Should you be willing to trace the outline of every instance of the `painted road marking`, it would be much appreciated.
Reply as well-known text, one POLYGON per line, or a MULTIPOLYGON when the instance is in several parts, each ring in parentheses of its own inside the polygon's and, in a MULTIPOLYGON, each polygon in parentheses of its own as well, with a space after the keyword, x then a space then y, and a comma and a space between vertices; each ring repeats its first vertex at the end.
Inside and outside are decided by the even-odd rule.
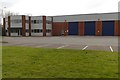
POLYGON ((61 46, 56 49, 60 49, 68 46, 70 45, 63 45, 65 46, 61 46))
POLYGON ((112 53, 113 51, 113 49, 110 45, 110 49, 112 53))
POLYGON ((81 50, 85 50, 88 46, 86 46, 81 50))

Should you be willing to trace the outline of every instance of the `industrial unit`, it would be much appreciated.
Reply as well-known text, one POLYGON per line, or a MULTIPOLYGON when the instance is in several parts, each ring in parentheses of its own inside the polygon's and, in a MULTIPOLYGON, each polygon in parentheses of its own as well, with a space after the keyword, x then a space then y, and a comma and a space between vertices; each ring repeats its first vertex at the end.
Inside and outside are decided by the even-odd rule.
POLYGON ((120 27, 118 26, 119 22, 118 17, 118 12, 114 12, 116 13, 108 13, 92 14, 88 14, 72 15, 54 16, 28 16, 22 15, 10 16, 3 18, 3 31, 5 36, 59 36, 63 35, 66 36, 70 35, 83 36, 119 36, 120 34, 120 27))

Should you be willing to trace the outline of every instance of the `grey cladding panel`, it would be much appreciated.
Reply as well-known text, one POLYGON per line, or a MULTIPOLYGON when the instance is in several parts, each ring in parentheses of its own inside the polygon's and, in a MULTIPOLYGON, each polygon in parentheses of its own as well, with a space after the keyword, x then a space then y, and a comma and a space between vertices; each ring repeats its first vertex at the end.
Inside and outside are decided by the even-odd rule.
POLYGON ((66 19, 67 22, 71 22, 82 21, 98 21, 99 19, 103 21, 108 20, 118 20, 118 14, 116 13, 110 13, 106 14, 90 14, 82 15, 84 14, 80 15, 73 15, 59 16, 54 16, 53 18, 53 22, 64 22, 66 19))

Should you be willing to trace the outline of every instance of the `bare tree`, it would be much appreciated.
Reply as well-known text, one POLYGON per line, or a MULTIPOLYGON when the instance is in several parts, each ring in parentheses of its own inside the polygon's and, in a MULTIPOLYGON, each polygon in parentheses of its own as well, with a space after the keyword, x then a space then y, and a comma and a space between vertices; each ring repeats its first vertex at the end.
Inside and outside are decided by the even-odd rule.
POLYGON ((19 15, 19 13, 17 13, 8 11, 6 12, 5 13, 5 17, 15 15, 19 15))

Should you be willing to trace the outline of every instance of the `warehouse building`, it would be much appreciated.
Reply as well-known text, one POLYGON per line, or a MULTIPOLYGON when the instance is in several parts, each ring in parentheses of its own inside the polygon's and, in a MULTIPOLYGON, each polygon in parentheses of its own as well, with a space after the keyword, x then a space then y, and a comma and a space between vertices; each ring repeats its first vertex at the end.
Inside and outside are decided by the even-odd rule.
POLYGON ((26 16, 24 15, 10 16, 3 18, 3 31, 6 36, 63 36, 61 35, 67 36, 71 35, 80 36, 119 36, 120 34, 120 27, 118 25, 119 22, 118 17, 118 13, 116 12, 114 13, 108 13, 92 14, 88 14, 72 15, 54 16, 26 16))

